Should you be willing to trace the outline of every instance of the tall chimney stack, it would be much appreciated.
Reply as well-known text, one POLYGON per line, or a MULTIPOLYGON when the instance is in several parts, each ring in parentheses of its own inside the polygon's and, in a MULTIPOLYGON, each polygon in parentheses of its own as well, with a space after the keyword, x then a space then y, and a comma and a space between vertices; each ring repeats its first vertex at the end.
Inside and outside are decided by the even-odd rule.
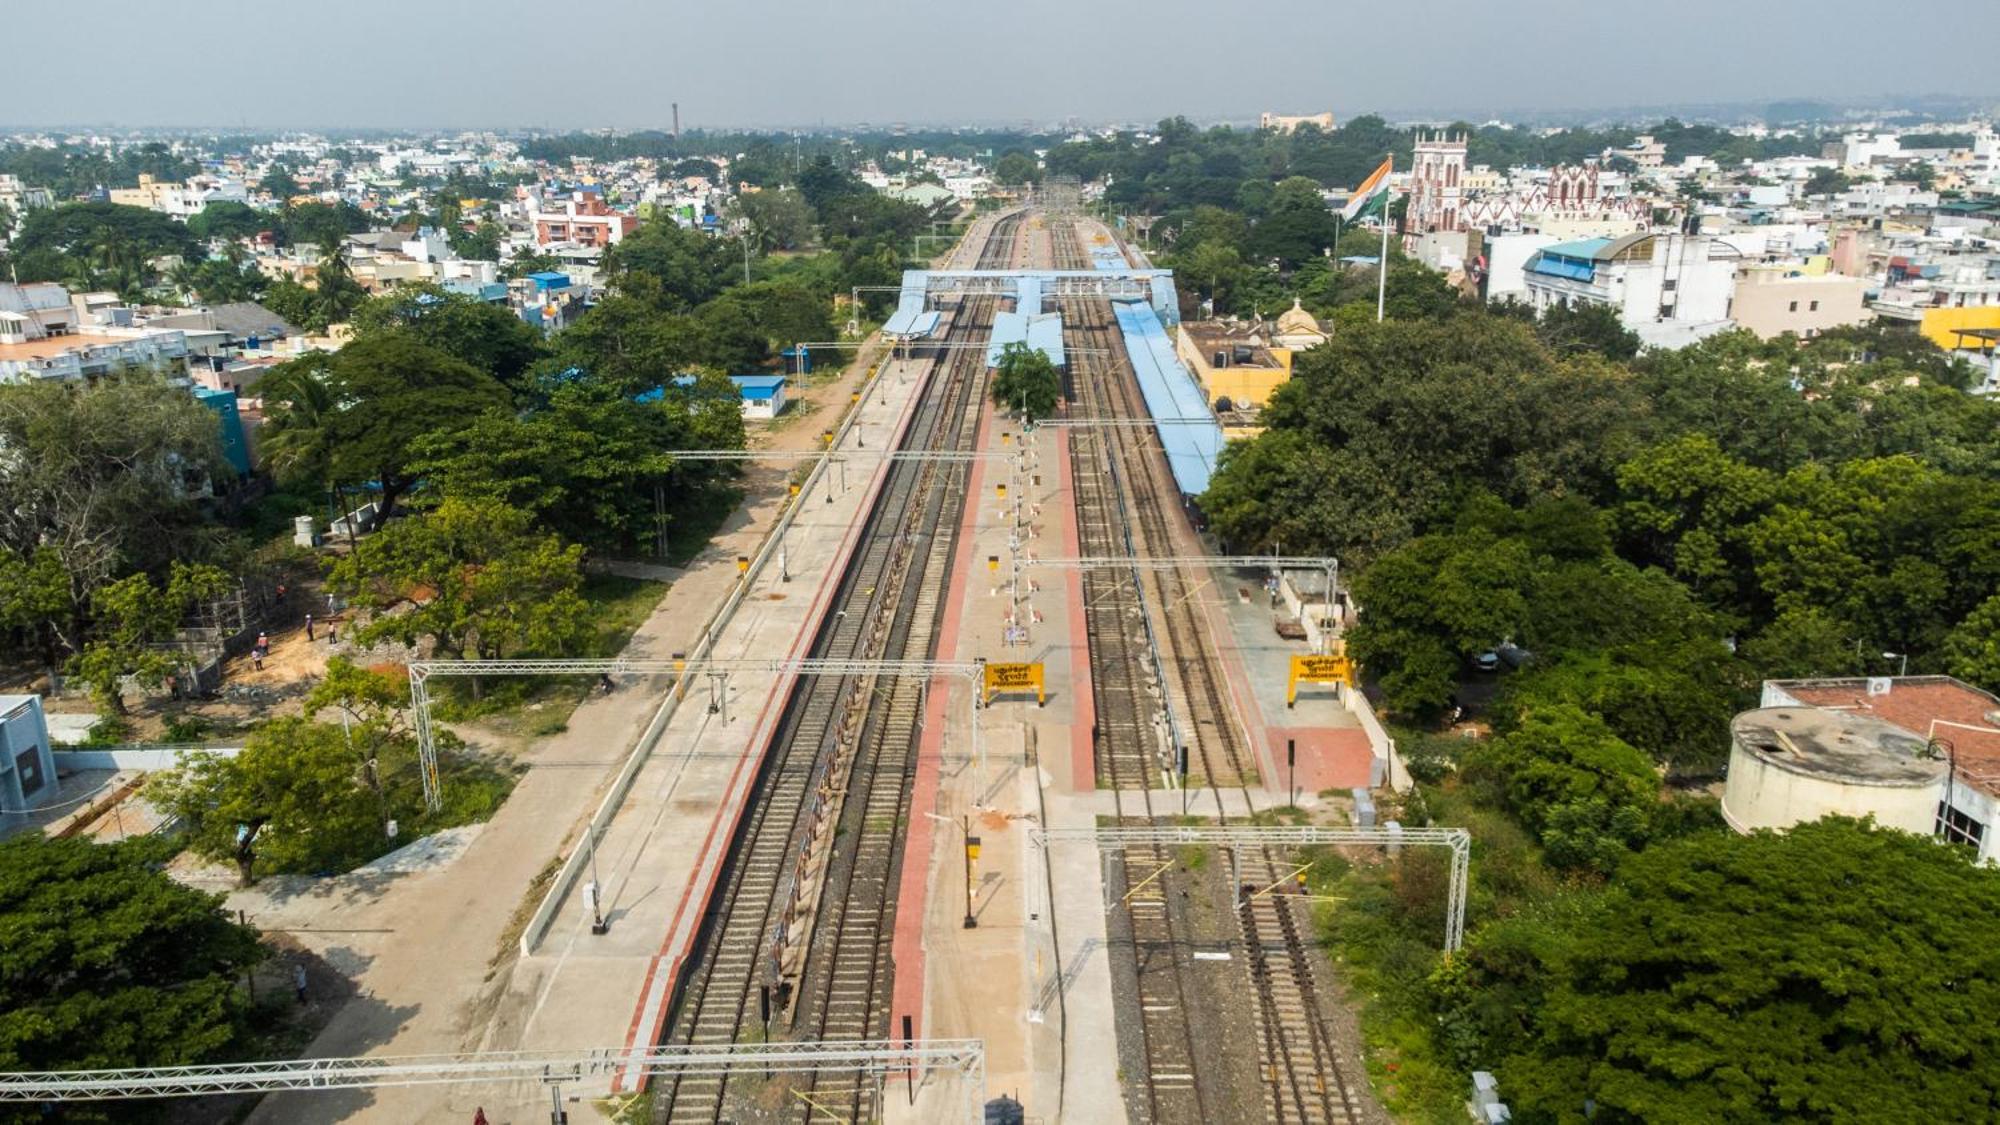
POLYGON ((672 103, 672 130, 673 138, 677 143, 680 138, 680 127, 678 107, 678 102, 672 103))

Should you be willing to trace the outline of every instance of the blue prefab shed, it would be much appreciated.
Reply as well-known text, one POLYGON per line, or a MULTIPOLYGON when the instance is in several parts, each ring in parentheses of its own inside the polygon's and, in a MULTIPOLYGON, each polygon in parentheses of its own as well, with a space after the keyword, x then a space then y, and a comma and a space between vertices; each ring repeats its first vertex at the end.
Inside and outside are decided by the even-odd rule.
POLYGON ((742 413, 747 418, 771 419, 783 411, 786 401, 786 377, 779 375, 740 375, 729 377, 737 388, 740 396, 742 413))

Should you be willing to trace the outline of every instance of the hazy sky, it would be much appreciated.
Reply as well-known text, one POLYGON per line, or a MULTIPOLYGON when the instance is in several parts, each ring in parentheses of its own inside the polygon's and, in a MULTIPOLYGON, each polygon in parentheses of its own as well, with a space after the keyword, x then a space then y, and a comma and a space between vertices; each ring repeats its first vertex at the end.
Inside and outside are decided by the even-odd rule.
POLYGON ((873 122, 1151 120, 1178 112, 1198 119, 1331 109, 1343 120, 1362 112, 1465 114, 1922 93, 2000 96, 2000 81, 1971 48, 2000 34, 2000 2, 1969 0, 1935 20, 1873 0, 1262 0, 840 0, 584 0, 185 0, 172 4, 103 0, 96 4, 8 3, 0 52, 0 125, 664 127, 677 100, 685 127, 873 122))

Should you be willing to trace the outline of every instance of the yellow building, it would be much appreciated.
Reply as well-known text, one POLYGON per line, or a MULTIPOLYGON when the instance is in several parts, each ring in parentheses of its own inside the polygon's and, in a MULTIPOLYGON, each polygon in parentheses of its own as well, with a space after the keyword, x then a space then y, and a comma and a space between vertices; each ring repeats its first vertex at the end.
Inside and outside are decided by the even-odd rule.
POLYGON ((1252 436, 1263 428, 1255 420, 1276 389, 1290 379, 1295 354, 1329 338, 1319 323, 1296 302, 1275 320, 1182 322, 1176 336, 1176 351, 1198 381, 1229 438, 1252 436))

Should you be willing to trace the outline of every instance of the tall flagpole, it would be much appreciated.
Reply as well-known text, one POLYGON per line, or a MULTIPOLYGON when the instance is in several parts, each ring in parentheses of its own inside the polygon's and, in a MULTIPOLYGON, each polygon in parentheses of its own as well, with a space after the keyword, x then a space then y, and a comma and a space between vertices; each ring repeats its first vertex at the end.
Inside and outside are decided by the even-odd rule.
MULTIPOLYGON (((1389 266, 1388 251, 1388 239, 1393 192, 1389 180, 1385 178, 1383 195, 1384 201, 1380 219, 1382 228, 1381 251, 1378 266, 1378 299, 1377 322, 1381 323, 1384 318, 1386 302, 1386 279, 1389 266)), ((1393 153, 1384 166, 1389 169, 1389 176, 1393 175, 1393 153)))

